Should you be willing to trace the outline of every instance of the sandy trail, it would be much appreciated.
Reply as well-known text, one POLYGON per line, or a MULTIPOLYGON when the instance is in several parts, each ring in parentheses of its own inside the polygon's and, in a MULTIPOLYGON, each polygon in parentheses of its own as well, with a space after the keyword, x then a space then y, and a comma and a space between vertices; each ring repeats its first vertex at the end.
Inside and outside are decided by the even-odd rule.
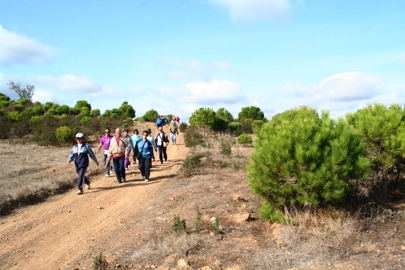
MULTIPOLYGON (((91 190, 84 190, 84 195, 76 196, 76 189, 62 195, 55 196, 42 203, 17 210, 12 214, 1 219, 0 234, 0 269, 79 269, 88 267, 88 263, 93 260, 91 251, 106 250, 116 242, 121 240, 120 233, 126 222, 133 220, 136 213, 148 206, 162 182, 170 179, 177 175, 181 162, 186 156, 187 150, 184 145, 183 136, 179 135, 177 139, 178 145, 170 144, 167 150, 169 161, 161 165, 156 152, 155 153, 156 158, 149 183, 143 181, 136 165, 132 164, 131 168, 127 171, 127 182, 120 184, 114 182, 115 176, 105 179, 104 174, 91 177, 91 190)), ((66 166, 66 174, 70 176, 75 174, 74 166, 66 166)), ((95 167, 94 161, 89 167, 95 167)), ((100 161, 101 154, 97 157, 100 161)), ((132 234, 138 234, 135 230, 132 234)), ((154 136, 157 131, 153 130, 154 136)), ((66 153, 67 157, 69 149, 66 153)))

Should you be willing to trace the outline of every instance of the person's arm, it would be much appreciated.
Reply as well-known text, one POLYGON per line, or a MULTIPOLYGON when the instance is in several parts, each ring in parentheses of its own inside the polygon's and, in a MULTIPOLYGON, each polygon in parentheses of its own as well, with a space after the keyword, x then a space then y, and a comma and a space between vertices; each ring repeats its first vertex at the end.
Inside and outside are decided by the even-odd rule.
POLYGON ((85 144, 88 152, 88 153, 93 160, 97 165, 98 167, 99 165, 99 161, 98 163, 97 158, 94 153, 91 147, 88 143, 85 144))
POLYGON ((98 146, 98 148, 96 149, 96 153, 97 155, 99 151, 103 146, 103 145, 101 142, 98 146))
POLYGON ((74 151, 74 146, 71 150, 66 164, 68 165, 69 163, 73 161, 74 151))

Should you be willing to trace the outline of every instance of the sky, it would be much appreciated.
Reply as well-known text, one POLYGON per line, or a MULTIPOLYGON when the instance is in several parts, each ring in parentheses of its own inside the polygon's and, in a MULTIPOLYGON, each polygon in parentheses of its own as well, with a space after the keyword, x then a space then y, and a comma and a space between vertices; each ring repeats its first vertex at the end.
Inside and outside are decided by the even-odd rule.
POLYGON ((308 106, 321 111, 329 111, 332 118, 337 118, 356 111, 370 104, 379 103, 388 105, 405 103, 405 0, 359 0, 134 0, 73 0, 65 1, 43 0, 0 0, 0 92, 17 101, 18 95, 9 89, 7 83, 11 81, 35 86, 33 101, 50 102, 73 107, 78 100, 85 100, 102 113, 108 109, 119 108, 125 100, 135 108, 137 118, 152 109, 163 115, 172 114, 187 122, 192 113, 200 108, 226 109, 236 118, 243 107, 254 106, 260 108, 268 120, 278 113, 301 106, 308 106))

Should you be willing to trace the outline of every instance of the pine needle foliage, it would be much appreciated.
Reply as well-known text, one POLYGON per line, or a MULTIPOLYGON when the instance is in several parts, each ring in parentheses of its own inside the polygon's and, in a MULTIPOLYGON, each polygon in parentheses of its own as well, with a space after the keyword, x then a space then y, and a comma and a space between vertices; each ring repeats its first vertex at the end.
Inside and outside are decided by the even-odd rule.
POLYGON ((369 186, 376 191, 377 199, 380 203, 384 203, 387 197, 389 184, 395 182, 399 182, 405 163, 405 111, 400 104, 393 104, 389 107, 382 104, 374 104, 357 111, 357 112, 346 116, 347 121, 355 128, 366 147, 367 157, 370 161, 371 165, 371 176, 368 180, 369 186))
POLYGON ((254 148, 248 168, 249 185, 255 193, 263 197, 264 201, 259 213, 262 218, 277 221, 283 221, 283 214, 284 208, 297 207, 314 208, 342 203, 354 188, 349 184, 349 180, 365 178, 368 174, 369 165, 366 158, 363 144, 350 126, 342 119, 335 121, 329 118, 329 113, 324 111, 320 117, 315 109, 304 107, 300 107, 277 115, 269 122, 263 125, 254 144, 254 148))

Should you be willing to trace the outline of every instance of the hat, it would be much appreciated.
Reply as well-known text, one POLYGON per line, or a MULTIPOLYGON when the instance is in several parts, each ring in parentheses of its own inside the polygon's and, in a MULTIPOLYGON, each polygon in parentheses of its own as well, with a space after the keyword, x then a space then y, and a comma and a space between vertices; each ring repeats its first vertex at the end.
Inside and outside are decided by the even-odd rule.
POLYGON ((82 133, 77 133, 76 136, 76 138, 83 138, 84 136, 84 134, 82 133))
POLYGON ((157 129, 162 130, 162 126, 158 126, 160 127, 157 129))
POLYGON ((150 135, 151 132, 151 129, 149 128, 148 127, 147 131, 150 135))

